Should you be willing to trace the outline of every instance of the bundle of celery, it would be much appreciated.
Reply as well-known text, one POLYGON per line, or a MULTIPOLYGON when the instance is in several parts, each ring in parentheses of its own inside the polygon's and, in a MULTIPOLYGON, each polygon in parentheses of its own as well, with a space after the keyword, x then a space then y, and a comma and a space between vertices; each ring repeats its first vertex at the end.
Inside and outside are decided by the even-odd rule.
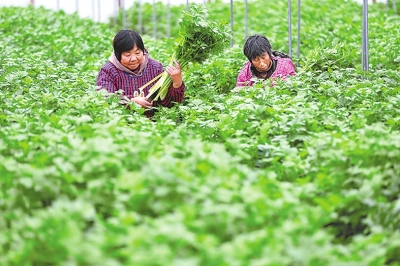
MULTIPOLYGON (((220 52, 226 47, 230 40, 232 33, 230 26, 225 24, 206 20, 208 14, 204 5, 193 5, 189 12, 184 11, 183 16, 179 22, 180 27, 179 32, 179 37, 175 46, 173 55, 170 62, 172 65, 175 59, 181 66, 181 70, 185 70, 189 63, 201 63, 211 55, 220 52)), ((167 72, 164 71, 157 83, 152 86, 147 97, 149 101, 153 100, 164 99, 172 83, 171 79, 167 72)))

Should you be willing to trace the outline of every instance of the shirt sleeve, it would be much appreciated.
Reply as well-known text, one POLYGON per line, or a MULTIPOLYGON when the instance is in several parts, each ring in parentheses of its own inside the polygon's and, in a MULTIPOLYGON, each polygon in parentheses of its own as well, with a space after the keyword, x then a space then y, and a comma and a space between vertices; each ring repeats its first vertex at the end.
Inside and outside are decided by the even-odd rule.
POLYGON ((183 101, 184 97, 185 85, 183 81, 181 85, 179 88, 174 88, 172 84, 171 85, 165 98, 161 101, 161 105, 165 107, 172 107, 174 102, 175 102, 179 103, 183 101))
MULTIPOLYGON (((117 91, 117 87, 114 82, 115 79, 112 76, 111 72, 107 69, 103 67, 100 71, 98 75, 96 85, 97 85, 97 89, 98 91, 102 90, 106 90, 109 93, 114 93, 117 91)), ((128 99, 132 98, 125 95, 122 95, 120 102, 121 104, 125 105, 131 101, 128 99)))
POLYGON ((280 59, 282 63, 281 67, 278 72, 277 74, 278 74, 277 76, 284 79, 288 77, 289 76, 295 76, 296 74, 295 66, 293 62, 290 58, 283 58, 285 59, 280 59))
POLYGON ((292 60, 289 61, 288 71, 288 75, 293 76, 297 75, 296 74, 296 69, 294 64, 292 60))
POLYGON ((96 85, 98 86, 97 90, 105 89, 106 90, 110 93, 115 93, 116 89, 116 86, 114 82, 111 74, 109 70, 108 70, 103 67, 100 71, 98 75, 96 85))
POLYGON ((236 87, 239 87, 252 86, 254 82, 251 79, 251 74, 249 71, 249 66, 247 62, 242 68, 239 73, 237 77, 236 87))
MULTIPOLYGON (((164 99, 163 100, 159 99, 158 101, 153 102, 153 106, 158 106, 156 105, 160 104, 165 107, 172 107, 175 102, 178 103, 182 102, 184 98, 185 87, 185 83, 183 81, 181 85, 179 88, 174 88, 172 83, 164 99)), ((160 63, 158 68, 157 71, 158 74, 164 72, 165 70, 161 63, 160 63)))
POLYGON ((237 80, 236 87, 241 87, 246 86, 246 79, 242 72, 241 71, 238 75, 237 80))

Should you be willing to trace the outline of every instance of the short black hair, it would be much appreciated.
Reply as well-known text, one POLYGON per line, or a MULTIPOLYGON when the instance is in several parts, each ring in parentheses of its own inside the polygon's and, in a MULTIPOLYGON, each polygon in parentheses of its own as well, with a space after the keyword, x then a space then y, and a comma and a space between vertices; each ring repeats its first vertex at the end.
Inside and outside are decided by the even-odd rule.
POLYGON ((248 58, 249 61, 251 61, 259 56, 262 56, 266 51, 271 58, 272 54, 272 47, 268 39, 264 35, 256 34, 251 36, 250 36, 246 39, 243 50, 244 55, 248 58))
POLYGON ((116 35, 114 38, 113 43, 114 51, 115 55, 120 62, 121 60, 121 55, 122 53, 133 49, 135 45, 139 49, 143 51, 145 51, 145 49, 143 41, 141 37, 137 32, 130 30, 120 30, 116 35))

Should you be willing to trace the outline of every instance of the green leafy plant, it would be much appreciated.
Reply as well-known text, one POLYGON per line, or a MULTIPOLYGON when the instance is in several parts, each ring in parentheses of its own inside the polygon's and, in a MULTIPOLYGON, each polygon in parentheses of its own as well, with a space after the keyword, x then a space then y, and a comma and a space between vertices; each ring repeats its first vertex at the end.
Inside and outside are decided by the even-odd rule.
MULTIPOLYGON (((175 49, 170 61, 171 65, 176 60, 184 71, 188 67, 189 63, 202 63, 210 56, 222 51, 226 47, 229 40, 231 31, 228 25, 206 20, 207 11, 204 5, 195 5, 191 7, 190 12, 183 12, 183 15, 179 23, 180 27, 179 36, 175 49)), ((172 83, 172 81, 167 72, 164 72, 156 84, 151 88, 147 98, 151 100, 164 99, 172 83)))

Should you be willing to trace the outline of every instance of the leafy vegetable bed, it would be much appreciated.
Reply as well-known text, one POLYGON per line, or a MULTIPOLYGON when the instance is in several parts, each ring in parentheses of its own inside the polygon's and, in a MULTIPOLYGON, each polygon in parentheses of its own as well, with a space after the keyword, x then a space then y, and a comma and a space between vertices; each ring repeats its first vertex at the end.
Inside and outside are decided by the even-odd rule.
MULTIPOLYGON (((105 98, 95 91, 95 77, 111 51, 111 39, 115 32, 106 25, 38 8, 1 8, 0 16, 0 265, 357 265, 400 265, 400 198, 400 86, 399 49, 400 23, 398 17, 382 5, 370 7, 370 73, 360 72, 360 7, 351 2, 323 1, 304 1, 303 20, 303 54, 297 76, 272 88, 261 83, 252 88, 234 89, 236 74, 245 60, 242 54, 240 37, 235 36, 237 45, 189 69, 184 76, 187 87, 185 102, 171 109, 161 108, 152 122, 136 110, 126 110, 113 98, 105 98), (318 20, 311 18, 323 14, 318 20)), ((275 49, 285 49, 285 30, 280 18, 286 17, 285 1, 279 1, 270 19, 271 31, 265 28, 265 24, 253 23, 253 30, 270 36, 275 49)), ((144 35, 147 47, 153 57, 168 64, 172 40, 154 40, 144 35)), ((209 6, 210 19, 216 19, 229 7, 219 3, 218 7, 209 6)), ((252 9, 254 19, 267 9, 252 9)))

